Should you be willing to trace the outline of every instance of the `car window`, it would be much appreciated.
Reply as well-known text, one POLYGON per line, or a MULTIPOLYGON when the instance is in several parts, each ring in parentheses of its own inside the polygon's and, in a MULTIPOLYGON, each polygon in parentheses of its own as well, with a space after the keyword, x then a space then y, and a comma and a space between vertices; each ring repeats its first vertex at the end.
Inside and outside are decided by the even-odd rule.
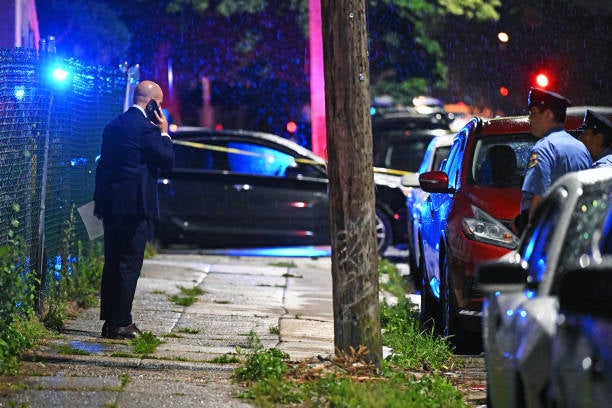
POLYGON ((293 156, 269 147, 245 142, 231 142, 227 144, 229 165, 231 172, 257 175, 270 176, 284 176, 288 167, 296 167, 297 165, 293 156))
POLYGON ((206 141, 206 143, 190 142, 186 145, 180 144, 175 144, 175 169, 192 169, 212 171, 228 171, 236 173, 255 175, 285 177, 311 177, 326 178, 325 170, 320 165, 305 158, 297 158, 289 154, 267 146, 246 142, 206 141))
POLYGON ((219 144, 190 142, 190 145, 174 144, 175 154, 175 158, 174 169, 178 170, 183 169, 192 169, 216 171, 228 171, 229 169, 227 150, 224 146, 219 144))
POLYGON ((441 168, 442 162, 446 159, 448 155, 450 150, 450 146, 445 146, 441 147, 438 147, 435 152, 434 157, 433 164, 431 168, 433 170, 438 170, 441 168))
POLYGON ((547 267, 553 242, 551 238, 555 232, 559 220, 562 212, 562 203, 568 195, 567 191, 563 188, 559 188, 558 190, 550 194, 551 198, 543 202, 535 216, 539 220, 526 231, 526 238, 523 242, 519 252, 521 256, 529 265, 528 274, 537 282, 541 282, 547 267))
MULTIPOLYGON (((430 165, 432 162, 435 151, 435 142, 432 141, 426 150, 420 165, 417 171, 420 174, 426 172, 430 170, 430 165)), ((436 170, 432 166, 431 170, 436 170)))
POLYGON ((562 275, 566 270, 582 267, 582 255, 590 253, 593 245, 597 244, 593 239, 597 237, 594 233, 600 231, 604 222, 610 199, 610 195, 607 190, 603 191, 600 189, 589 189, 579 198, 576 206, 573 212, 568 229, 568 232, 564 238, 561 255, 557 267, 557 276, 562 275))
MULTIPOLYGON (((612 205, 608 205, 608 212, 602 228, 602 233, 601 240, 599 246, 599 250, 601 255, 608 256, 612 256, 612 205)), ((609 204, 611 199, 609 194, 609 204)))
POLYGON ((476 142, 472 164, 472 171, 471 178, 476 185, 502 187, 521 186, 524 172, 527 164, 530 150, 535 140, 530 134, 510 134, 504 135, 482 137, 476 142))
POLYGON ((464 142, 469 130, 466 128, 459 133, 455 138, 452 146, 450 149, 448 157, 443 169, 447 173, 449 182, 449 187, 456 190, 459 189, 459 179, 464 148, 465 143, 464 142))

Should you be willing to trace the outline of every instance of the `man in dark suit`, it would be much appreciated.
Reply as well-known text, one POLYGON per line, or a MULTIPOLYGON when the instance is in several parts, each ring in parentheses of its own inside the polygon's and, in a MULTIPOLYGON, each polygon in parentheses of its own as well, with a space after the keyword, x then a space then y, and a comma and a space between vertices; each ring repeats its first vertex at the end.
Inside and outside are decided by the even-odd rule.
POLYGON ((154 236, 153 226, 158 217, 157 177, 159 169, 171 169, 174 159, 174 152, 171 138, 168 134, 168 123, 160 109, 147 114, 147 105, 156 101, 160 108, 163 100, 163 93, 159 85, 150 81, 143 81, 135 88, 132 107, 114 119, 105 127, 102 138, 101 155, 97 166, 94 198, 95 204, 94 214, 102 219, 104 227, 104 264, 101 287, 100 319, 105 321, 102 328, 102 336, 106 338, 134 338, 142 334, 132 320, 132 305, 143 262, 146 242, 154 236))

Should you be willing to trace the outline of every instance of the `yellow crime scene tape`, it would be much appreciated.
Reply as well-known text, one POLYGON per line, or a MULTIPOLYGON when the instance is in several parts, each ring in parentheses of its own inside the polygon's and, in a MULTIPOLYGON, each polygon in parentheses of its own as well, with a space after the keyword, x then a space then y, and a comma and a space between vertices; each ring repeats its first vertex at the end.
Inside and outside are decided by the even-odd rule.
POLYGON ((410 173, 409 171, 385 168, 375 167, 373 169, 375 173, 389 174, 392 175, 399 175, 399 176, 410 173))
MULTIPOLYGON (((245 155, 250 156, 257 157, 261 157, 267 159, 272 157, 272 156, 264 154, 243 150, 235 148, 225 147, 201 143, 182 140, 178 140, 174 139, 172 143, 176 144, 201 149, 217 151, 235 154, 245 155)), ((322 163, 314 160, 303 158, 294 158, 297 163, 317 165, 325 165, 322 163)))

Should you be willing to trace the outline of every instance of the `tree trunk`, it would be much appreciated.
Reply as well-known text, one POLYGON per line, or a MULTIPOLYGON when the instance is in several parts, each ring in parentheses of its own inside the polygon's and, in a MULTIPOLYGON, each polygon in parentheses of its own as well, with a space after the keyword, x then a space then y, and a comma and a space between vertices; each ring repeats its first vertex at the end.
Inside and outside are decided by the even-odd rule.
POLYGON ((365 0, 321 0, 323 31, 326 110, 330 205, 334 324, 335 348, 348 353, 351 347, 357 349, 361 344, 368 348, 370 361, 380 367, 382 352, 379 307, 378 258, 375 235, 375 198, 374 189, 369 87, 369 66, 367 48, 366 17, 365 0))

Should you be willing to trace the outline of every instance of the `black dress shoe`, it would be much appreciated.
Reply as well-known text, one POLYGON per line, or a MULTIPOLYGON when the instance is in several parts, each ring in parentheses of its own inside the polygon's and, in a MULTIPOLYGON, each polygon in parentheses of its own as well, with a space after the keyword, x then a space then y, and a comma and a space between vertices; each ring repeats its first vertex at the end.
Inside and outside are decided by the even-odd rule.
POLYGON ((109 323, 105 321, 102 327, 101 336, 104 338, 111 338, 110 335, 110 325, 109 323))
POLYGON ((127 326, 117 327, 109 329, 109 338, 116 339, 133 339, 141 335, 141 332, 134 323, 127 326))

